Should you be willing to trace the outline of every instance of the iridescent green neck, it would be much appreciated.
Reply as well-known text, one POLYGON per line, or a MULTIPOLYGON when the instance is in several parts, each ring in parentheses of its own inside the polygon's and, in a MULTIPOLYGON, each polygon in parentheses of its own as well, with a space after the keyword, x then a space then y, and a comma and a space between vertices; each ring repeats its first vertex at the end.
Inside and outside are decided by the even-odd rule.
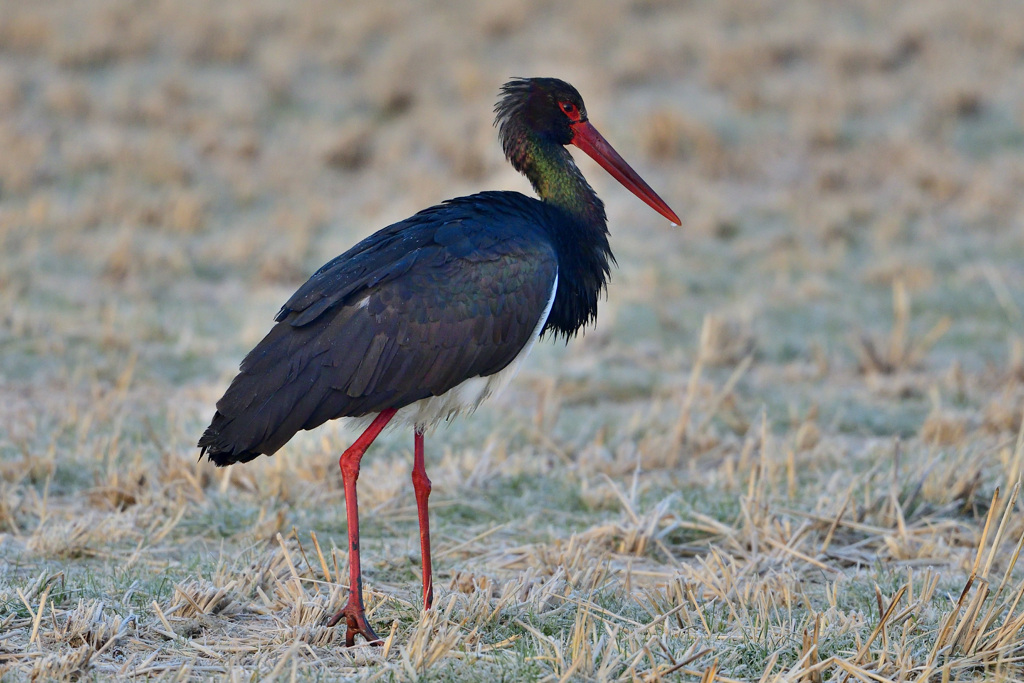
POLYGON ((578 221, 589 226, 605 229, 606 219, 603 203, 584 178, 566 148, 556 143, 532 136, 523 136, 510 158, 514 166, 526 176, 542 200, 560 208, 578 221))
POLYGON ((568 151, 561 145, 523 136, 529 143, 511 146, 509 157, 515 167, 525 174, 544 203, 561 209, 567 218, 546 225, 558 258, 558 289, 544 330, 563 335, 567 339, 576 334, 582 327, 596 318, 598 299, 606 285, 613 257, 610 250, 606 220, 603 204, 581 174, 568 151))

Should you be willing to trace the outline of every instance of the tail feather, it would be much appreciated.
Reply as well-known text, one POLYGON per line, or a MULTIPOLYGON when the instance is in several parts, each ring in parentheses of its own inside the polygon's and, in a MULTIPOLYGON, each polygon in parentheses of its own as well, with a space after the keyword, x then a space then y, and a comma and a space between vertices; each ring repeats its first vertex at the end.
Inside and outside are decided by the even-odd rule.
POLYGON ((229 420, 218 411, 215 415, 210 425, 199 440, 197 446, 201 449, 200 458, 205 456, 218 467, 224 467, 235 463, 251 461, 261 455, 260 451, 245 450, 235 452, 225 438, 221 431, 229 420))
POLYGON ((315 428, 327 420, 341 416, 363 414, 351 409, 360 401, 347 393, 345 382, 339 387, 331 386, 333 378, 351 376, 373 338, 371 331, 345 335, 338 334, 335 327, 344 325, 352 316, 343 314, 335 317, 330 324, 295 328, 287 320, 277 324, 243 361, 240 371, 217 404, 216 414, 198 443, 201 453, 218 466, 250 461, 262 454, 273 455, 299 431, 315 428), (346 354, 332 356, 329 363, 324 360, 334 338, 347 337, 346 354))
POLYGON ((313 389, 319 374, 314 362, 315 335, 311 335, 305 330, 295 330, 286 323, 278 323, 242 362, 241 370, 217 404, 217 410, 210 424, 198 442, 201 453, 218 466, 250 461, 262 454, 272 455, 305 425, 302 407, 308 392, 313 389))

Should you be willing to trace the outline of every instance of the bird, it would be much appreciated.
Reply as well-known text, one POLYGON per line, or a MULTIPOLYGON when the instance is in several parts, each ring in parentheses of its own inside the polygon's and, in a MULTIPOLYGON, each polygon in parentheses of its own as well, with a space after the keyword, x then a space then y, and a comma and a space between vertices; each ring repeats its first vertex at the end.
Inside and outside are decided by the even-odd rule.
POLYGON ((281 308, 270 331, 241 362, 239 372, 217 404, 213 419, 198 441, 201 456, 221 467, 276 453, 297 433, 339 418, 354 418, 365 430, 339 457, 346 507, 349 560, 348 599, 326 625, 346 623, 346 646, 354 646, 357 634, 373 645, 382 643, 366 618, 362 592, 356 484, 362 455, 387 425, 411 425, 414 435, 412 479, 420 529, 423 608, 430 609, 433 599, 428 506, 431 485, 424 463, 424 435, 439 423, 471 411, 507 384, 533 346, 542 337, 571 339, 594 320, 614 263, 604 205, 579 170, 566 146, 578 147, 650 207, 677 226, 681 220, 590 123, 582 97, 574 87, 558 78, 514 78, 501 86, 494 122, 507 161, 527 178, 540 199, 511 191, 487 191, 446 201, 377 231, 316 271, 281 308))

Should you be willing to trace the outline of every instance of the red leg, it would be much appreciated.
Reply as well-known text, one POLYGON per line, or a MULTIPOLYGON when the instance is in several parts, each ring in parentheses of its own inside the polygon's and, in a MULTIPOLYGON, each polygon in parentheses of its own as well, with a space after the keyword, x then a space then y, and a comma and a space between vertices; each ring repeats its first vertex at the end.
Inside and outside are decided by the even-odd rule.
POLYGON ((353 646, 356 634, 361 634, 369 643, 379 645, 383 642, 374 632, 366 619, 363 601, 359 550, 358 509, 356 491, 356 485, 361 457, 396 413, 396 409, 388 409, 381 412, 357 440, 344 452, 339 461, 344 483, 349 545, 349 567, 350 573, 349 596, 346 605, 327 622, 328 627, 336 625, 344 616, 347 625, 346 638, 346 646, 353 646))
POLYGON ((412 472, 412 478, 416 500, 419 520, 423 581, 423 600, 425 609, 430 609, 433 599, 428 507, 428 500, 431 490, 431 483, 426 473, 424 462, 424 440, 423 433, 417 428, 414 439, 414 464, 412 472))

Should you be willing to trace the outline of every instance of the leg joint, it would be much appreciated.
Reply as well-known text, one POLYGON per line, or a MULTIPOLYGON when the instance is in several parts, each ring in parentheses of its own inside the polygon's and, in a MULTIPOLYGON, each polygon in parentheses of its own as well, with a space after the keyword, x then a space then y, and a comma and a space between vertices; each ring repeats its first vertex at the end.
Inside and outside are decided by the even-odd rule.
POLYGON ((343 477, 348 478, 357 479, 359 474, 361 458, 365 452, 360 449, 354 449, 350 448, 343 453, 339 460, 339 464, 343 477))
POLYGON ((428 495, 430 493, 432 486, 431 481, 423 469, 414 468, 412 472, 412 479, 415 489, 420 490, 425 490, 428 495))

